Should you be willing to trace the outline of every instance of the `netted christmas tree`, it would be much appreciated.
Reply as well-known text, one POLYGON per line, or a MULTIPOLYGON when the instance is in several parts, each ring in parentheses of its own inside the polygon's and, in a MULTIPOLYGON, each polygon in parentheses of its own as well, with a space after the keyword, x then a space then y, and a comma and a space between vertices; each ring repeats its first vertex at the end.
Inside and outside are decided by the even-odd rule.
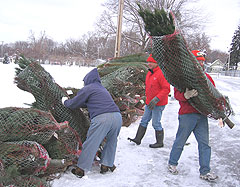
POLYGON ((90 123, 87 115, 87 111, 83 111, 79 109, 73 110, 68 109, 62 104, 61 99, 64 96, 68 96, 65 90, 58 85, 51 76, 42 66, 35 62, 28 60, 22 56, 18 62, 19 68, 16 68, 16 73, 15 82, 19 88, 32 94, 36 101, 30 105, 32 108, 25 108, 9 107, 0 109, 0 186, 51 186, 47 181, 56 178, 55 174, 64 172, 69 166, 73 164, 81 153, 82 141, 86 139, 87 131, 90 123))
POLYGON ((81 141, 78 133, 68 125, 68 122, 58 123, 50 113, 36 109, 30 108, 24 108, 9 107, 0 109, 0 178, 0 186, 14 185, 15 186, 47 186, 50 184, 45 180, 54 179, 56 173, 61 173, 65 171, 69 165, 72 165, 74 160, 78 157, 81 152, 81 141), (13 169, 17 175, 12 175, 13 169))
POLYGON ((180 91, 183 92, 188 88, 191 89, 195 88, 198 92, 198 96, 193 98, 189 99, 189 101, 193 107, 203 114, 213 118, 218 119, 222 118, 224 122, 226 122, 231 129, 234 125, 228 117, 231 115, 232 111, 229 101, 217 90, 209 80, 203 71, 197 60, 189 50, 180 30, 176 30, 172 13, 167 14, 164 10, 159 10, 155 9, 154 11, 142 8, 138 3, 139 7, 139 14, 142 18, 144 22, 146 31, 149 33, 152 41, 151 52, 154 58, 157 62, 163 73, 168 82, 180 91))
POLYGON ((41 145, 36 142, 32 141, 17 141, 15 142, 1 142, 0 145, 1 149, 0 150, 0 159, 3 166, 3 170, 7 170, 9 166, 14 166, 16 167, 18 172, 22 175, 37 175, 45 171, 49 164, 50 160, 50 158, 45 148, 41 145))
POLYGON ((89 128, 90 122, 87 116, 83 114, 83 112, 79 109, 73 110, 65 107, 61 102, 61 98, 68 96, 65 90, 58 85, 54 80, 52 76, 39 64, 35 62, 28 60, 22 56, 18 62, 19 68, 16 68, 16 73, 15 82, 17 85, 17 87, 32 94, 36 101, 32 106, 33 107, 41 110, 50 112, 53 115, 57 122, 61 122, 68 121, 70 126, 79 133, 82 141, 85 141, 88 128, 89 128))
MULTIPOLYGON (((44 178, 40 178, 35 176, 27 175, 20 175, 11 168, 12 173, 15 173, 13 174, 8 175, 1 177, 0 175, 0 187, 49 187, 51 186, 49 181, 45 180, 44 178)), ((10 171, 10 168, 9 169, 10 171)))
POLYGON ((10 107, 0 108, 0 141, 4 142, 11 141, 21 141, 23 140, 36 141, 41 144, 47 144, 57 130, 61 129, 66 127, 67 123, 57 123, 53 116, 49 112, 41 111, 36 109, 24 108, 10 107))
POLYGON ((68 126, 67 128, 63 128, 56 131, 55 132, 55 136, 51 136, 53 137, 45 144, 42 145, 45 147, 49 154, 50 158, 55 159, 60 159, 75 160, 80 155, 82 147, 82 143, 79 135, 74 129, 68 126))

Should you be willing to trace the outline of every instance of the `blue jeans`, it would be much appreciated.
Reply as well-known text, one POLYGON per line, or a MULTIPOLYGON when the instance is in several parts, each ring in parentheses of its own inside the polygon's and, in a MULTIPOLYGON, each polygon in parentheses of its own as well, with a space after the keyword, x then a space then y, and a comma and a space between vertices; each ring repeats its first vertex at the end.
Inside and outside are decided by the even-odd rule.
POLYGON ((209 145, 209 132, 208 121, 207 117, 200 114, 194 113, 190 114, 179 115, 179 125, 175 140, 170 154, 169 164, 174 165, 178 165, 178 161, 180 157, 186 142, 191 133, 193 132, 198 143, 199 160, 200 170, 199 168, 200 174, 205 174, 209 172, 210 172, 211 147, 209 145))
POLYGON ((120 113, 118 112, 114 112, 112 113, 107 113, 101 114, 95 117, 91 120, 91 123, 87 134, 87 138, 83 144, 83 148, 78 160, 77 166, 82 169, 85 170, 90 170, 95 157, 97 151, 104 138, 106 137, 106 142, 104 146, 102 151, 100 163, 106 166, 112 167, 114 163, 117 144, 117 138, 119 134, 122 124, 122 117, 120 113))
POLYGON ((146 128, 147 128, 149 122, 152 118, 152 125, 154 129, 159 131, 163 130, 163 128, 161 122, 162 113, 165 108, 165 104, 164 106, 155 106, 153 110, 150 110, 146 104, 145 106, 145 110, 141 120, 140 125, 146 128))

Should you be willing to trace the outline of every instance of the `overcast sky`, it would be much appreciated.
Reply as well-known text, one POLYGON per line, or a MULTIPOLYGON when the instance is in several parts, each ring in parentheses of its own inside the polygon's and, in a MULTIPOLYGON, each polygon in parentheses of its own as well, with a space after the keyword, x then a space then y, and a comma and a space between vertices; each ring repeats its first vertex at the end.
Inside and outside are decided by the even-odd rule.
POLYGON ((26 41, 30 35, 30 31, 34 31, 35 36, 39 36, 41 32, 45 32, 51 38, 55 41, 64 42, 66 39, 73 38, 77 39, 81 37, 81 35, 85 34, 89 31, 93 31, 93 25, 97 18, 97 17, 101 15, 102 9, 101 4, 105 0, 0 0, 0 41, 4 41, 6 43, 13 42, 21 40, 26 41))
MULTIPOLYGON (((106 1, 104 0, 31 0, 0 0, 0 42, 8 43, 18 41, 27 41, 31 30, 37 38, 44 30, 48 37, 49 37, 55 41, 62 42, 70 38, 77 39, 81 38, 82 35, 94 30, 93 26, 97 19, 101 15, 103 8, 100 4, 106 1)), ((211 47, 213 49, 218 49, 227 52, 231 42, 234 32, 240 24, 240 0, 198 0, 206 13, 209 13, 208 21, 209 23, 206 28, 206 33, 212 38, 211 47)))
POLYGON ((227 52, 231 44, 234 33, 240 25, 240 0, 199 0, 203 8, 203 10, 207 12, 209 16, 207 21, 208 23, 206 28, 206 32, 211 38, 212 39, 211 46, 212 49, 219 49, 223 51, 227 52))

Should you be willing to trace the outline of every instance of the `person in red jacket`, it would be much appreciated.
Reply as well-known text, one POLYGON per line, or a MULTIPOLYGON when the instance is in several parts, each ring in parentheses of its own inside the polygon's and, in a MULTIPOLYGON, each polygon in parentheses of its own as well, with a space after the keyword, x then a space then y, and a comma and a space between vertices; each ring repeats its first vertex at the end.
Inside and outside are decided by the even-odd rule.
MULTIPOLYGON (((209 132, 208 121, 207 116, 200 114, 188 101, 189 99, 198 95, 197 90, 193 89, 189 90, 187 87, 185 92, 181 92, 174 87, 174 97, 178 100, 180 105, 179 114, 179 125, 175 140, 170 153, 170 157, 168 163, 168 170, 173 174, 178 174, 178 171, 176 167, 180 158, 184 146, 189 136, 193 132, 198 143, 199 159, 200 170, 199 168, 200 178, 206 180, 210 181, 214 181, 219 177, 214 174, 210 172, 210 168, 211 148, 209 145, 209 132)), ((204 54, 197 50, 193 50, 192 52, 200 64, 204 71, 204 63, 205 59, 204 54)), ((215 87, 215 83, 209 74, 205 73, 208 78, 215 87)))
POLYGON ((145 85, 145 89, 146 101, 145 110, 143 115, 139 126, 135 137, 134 139, 129 138, 127 139, 134 142, 138 145, 140 145, 142 139, 145 134, 149 122, 152 118, 152 125, 155 130, 156 143, 148 145, 152 148, 158 148, 163 147, 164 143, 163 145, 164 131, 161 122, 162 113, 165 107, 168 103, 168 95, 170 91, 170 85, 165 78, 162 72, 157 63, 152 56, 153 55, 150 55, 147 60, 149 69, 149 71, 146 76, 145 85))

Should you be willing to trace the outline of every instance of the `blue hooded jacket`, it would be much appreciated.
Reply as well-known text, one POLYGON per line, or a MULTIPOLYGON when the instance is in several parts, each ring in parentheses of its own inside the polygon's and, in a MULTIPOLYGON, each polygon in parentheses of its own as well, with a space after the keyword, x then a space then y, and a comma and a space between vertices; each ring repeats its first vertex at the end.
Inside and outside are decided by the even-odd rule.
POLYGON ((107 113, 116 112, 120 112, 120 111, 117 105, 116 105, 107 89, 102 86, 100 77, 98 73, 97 68, 95 68, 87 74, 83 79, 84 83, 84 87, 78 91, 77 95, 73 98, 65 101, 64 104, 67 108, 73 109, 80 108, 86 108, 87 106, 90 115, 90 119, 91 119, 100 114, 107 113))

